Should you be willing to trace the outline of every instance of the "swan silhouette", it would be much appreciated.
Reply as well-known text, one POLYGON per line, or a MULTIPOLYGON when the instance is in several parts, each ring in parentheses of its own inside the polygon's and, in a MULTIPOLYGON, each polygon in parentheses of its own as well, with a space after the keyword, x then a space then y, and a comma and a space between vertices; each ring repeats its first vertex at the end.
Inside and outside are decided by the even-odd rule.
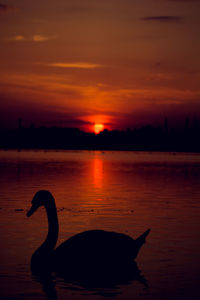
POLYGON ((32 202, 32 206, 27 213, 28 217, 32 215, 40 206, 44 206, 46 210, 48 219, 48 233, 46 238, 42 245, 33 253, 31 260, 31 267, 32 273, 50 272, 55 271, 61 273, 72 272, 77 273, 77 271, 90 273, 94 270, 104 271, 110 268, 115 268, 119 269, 119 266, 124 267, 133 262, 137 255, 141 247, 145 242, 145 238, 150 233, 150 228, 135 240, 125 234, 101 230, 90 230, 79 233, 71 237, 55 249, 54 249, 57 242, 59 229, 57 212, 54 198, 50 192, 45 190, 40 190, 34 195, 32 202))

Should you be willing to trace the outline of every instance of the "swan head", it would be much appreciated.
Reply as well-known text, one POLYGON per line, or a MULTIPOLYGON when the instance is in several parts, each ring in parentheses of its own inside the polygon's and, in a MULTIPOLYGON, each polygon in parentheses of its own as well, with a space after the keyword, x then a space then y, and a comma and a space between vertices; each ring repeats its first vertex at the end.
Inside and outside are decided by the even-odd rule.
POLYGON ((49 191, 45 190, 41 190, 37 192, 36 193, 33 198, 31 204, 32 202, 32 205, 30 209, 27 213, 27 215, 28 217, 32 215, 39 207, 43 206, 47 207, 49 203, 53 201, 54 202, 53 196, 52 195, 49 191))

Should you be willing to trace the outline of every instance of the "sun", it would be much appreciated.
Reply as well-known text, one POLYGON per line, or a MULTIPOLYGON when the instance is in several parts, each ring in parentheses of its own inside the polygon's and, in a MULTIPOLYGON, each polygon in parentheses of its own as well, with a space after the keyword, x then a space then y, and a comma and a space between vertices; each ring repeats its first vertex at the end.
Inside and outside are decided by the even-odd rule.
POLYGON ((99 134, 102 130, 103 132, 104 127, 104 125, 102 124, 97 123, 99 124, 94 124, 94 130, 95 134, 99 134))

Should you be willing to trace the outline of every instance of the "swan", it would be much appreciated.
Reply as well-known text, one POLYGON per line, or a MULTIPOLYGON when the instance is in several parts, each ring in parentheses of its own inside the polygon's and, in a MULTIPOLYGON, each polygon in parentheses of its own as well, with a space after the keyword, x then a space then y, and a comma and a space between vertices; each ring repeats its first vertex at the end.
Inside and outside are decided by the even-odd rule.
POLYGON ((32 205, 27 214, 29 218, 39 207, 44 206, 46 210, 48 221, 48 233, 46 238, 42 245, 33 253, 31 260, 31 267, 32 273, 47 272, 55 271, 62 273, 67 271, 74 272, 82 270, 89 272, 96 270, 106 270, 113 267, 126 266, 136 258, 141 247, 145 242, 145 238, 150 233, 150 228, 135 240, 127 235, 110 231, 98 230, 90 230, 79 233, 69 238, 55 249, 58 237, 59 227, 56 207, 54 198, 50 192, 46 190, 39 190, 34 196, 32 200, 32 205))

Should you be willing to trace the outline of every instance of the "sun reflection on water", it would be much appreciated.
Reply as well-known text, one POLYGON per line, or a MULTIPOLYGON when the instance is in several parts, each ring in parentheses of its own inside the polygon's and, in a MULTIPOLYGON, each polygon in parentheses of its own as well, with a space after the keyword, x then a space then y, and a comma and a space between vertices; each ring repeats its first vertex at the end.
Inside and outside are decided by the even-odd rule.
POLYGON ((102 159, 96 157, 94 158, 93 169, 93 179, 94 187, 98 189, 101 189, 102 188, 103 180, 103 163, 102 159))

